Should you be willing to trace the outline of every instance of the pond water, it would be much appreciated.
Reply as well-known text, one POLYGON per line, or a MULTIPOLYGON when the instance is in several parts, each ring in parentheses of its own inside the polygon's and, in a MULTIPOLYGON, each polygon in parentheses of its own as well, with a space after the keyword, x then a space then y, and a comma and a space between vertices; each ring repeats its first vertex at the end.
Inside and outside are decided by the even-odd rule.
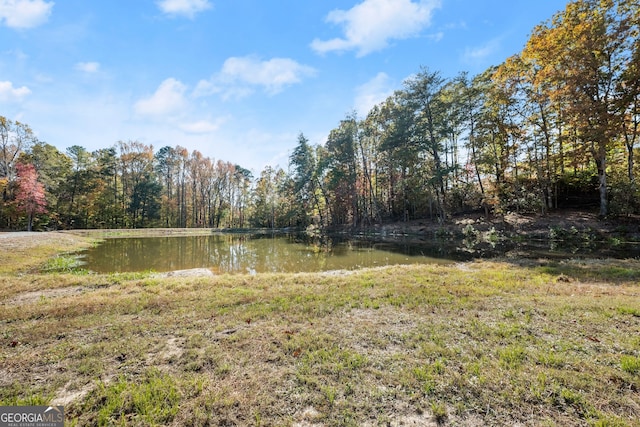
POLYGON ((303 235, 283 234, 257 234, 216 233, 207 235, 147 237, 110 238, 79 255, 85 269, 101 273, 145 271, 150 270, 160 272, 198 268, 206 268, 218 273, 311 272, 338 270, 352 270, 361 268, 403 264, 426 263, 443 263, 499 256, 561 258, 588 256, 623 258, 640 256, 640 246, 623 244, 613 247, 596 242, 577 245, 562 245, 555 242, 519 242, 507 241, 495 242, 436 240, 426 238, 388 238, 364 236, 309 238, 303 235))
POLYGON ((110 238, 82 254, 82 261, 85 268, 99 273, 116 272, 127 272, 151 270, 161 272, 197 268, 209 268, 215 273, 310 272, 350 269, 388 265, 432 262, 447 262, 443 259, 429 257, 412 247, 393 246, 346 240, 326 239, 308 240, 295 235, 218 233, 210 235, 119 238, 110 238))

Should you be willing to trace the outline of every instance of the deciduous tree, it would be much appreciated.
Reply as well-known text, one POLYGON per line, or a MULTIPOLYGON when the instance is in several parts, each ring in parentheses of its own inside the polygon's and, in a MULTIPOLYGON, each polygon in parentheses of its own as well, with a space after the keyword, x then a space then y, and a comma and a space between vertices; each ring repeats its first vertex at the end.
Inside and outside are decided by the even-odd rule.
POLYGON ((32 231, 34 216, 38 214, 46 213, 46 202, 44 186, 38 180, 38 175, 34 166, 30 164, 17 163, 16 167, 17 175, 17 185, 15 201, 19 212, 22 212, 27 215, 27 231, 32 231))
POLYGON ((636 0, 576 0, 569 3, 565 10, 555 15, 549 23, 538 26, 534 31, 529 43, 535 51, 540 52, 536 59, 544 79, 552 82, 550 95, 555 99, 566 101, 567 117, 573 122, 579 139, 587 146, 596 164, 599 178, 600 214, 604 217, 608 212, 608 191, 607 174, 611 150, 622 125, 624 114, 619 102, 622 95, 620 91, 625 85, 625 76, 634 59, 638 36, 637 21, 638 5, 636 0))

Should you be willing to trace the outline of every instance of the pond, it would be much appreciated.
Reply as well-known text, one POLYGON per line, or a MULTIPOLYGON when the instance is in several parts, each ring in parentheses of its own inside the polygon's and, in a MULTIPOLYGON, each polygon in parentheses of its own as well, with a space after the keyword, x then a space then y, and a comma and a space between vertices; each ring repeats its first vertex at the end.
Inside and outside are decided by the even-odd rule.
POLYGON ((505 240, 496 242, 442 239, 433 239, 425 237, 340 236, 313 238, 298 234, 258 233, 215 233, 203 235, 187 235, 152 237, 109 238, 80 255, 84 268, 99 273, 149 271, 161 272, 199 268, 206 268, 216 273, 312 272, 355 269, 391 265, 423 263, 444 263, 499 256, 516 257, 572 258, 586 256, 624 258, 640 256, 640 246, 624 244, 604 246, 601 242, 589 242, 569 245, 546 241, 530 242, 516 242, 505 240))
POLYGON ((207 268, 216 273, 312 272, 351 269, 398 264, 433 262, 447 262, 441 258, 430 257, 412 245, 386 245, 374 242, 339 239, 307 239, 303 236, 286 234, 259 234, 217 233, 209 235, 110 238, 82 254, 82 261, 85 268, 99 273, 144 271, 151 270, 159 272, 198 268, 207 268))

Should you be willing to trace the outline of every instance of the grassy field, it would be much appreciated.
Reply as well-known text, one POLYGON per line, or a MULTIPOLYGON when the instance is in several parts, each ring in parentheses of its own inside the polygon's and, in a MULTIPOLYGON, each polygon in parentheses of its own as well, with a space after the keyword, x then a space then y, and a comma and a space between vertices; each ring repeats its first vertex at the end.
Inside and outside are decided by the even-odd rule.
POLYGON ((640 426, 640 261, 593 260, 589 261, 477 262, 448 265, 401 266, 342 273, 160 278, 149 273, 100 275, 73 271, 73 258, 59 254, 91 244, 91 235, 40 233, 33 236, 0 238, 0 405, 64 404, 68 425, 187 426, 482 426, 487 425, 556 426, 640 426))

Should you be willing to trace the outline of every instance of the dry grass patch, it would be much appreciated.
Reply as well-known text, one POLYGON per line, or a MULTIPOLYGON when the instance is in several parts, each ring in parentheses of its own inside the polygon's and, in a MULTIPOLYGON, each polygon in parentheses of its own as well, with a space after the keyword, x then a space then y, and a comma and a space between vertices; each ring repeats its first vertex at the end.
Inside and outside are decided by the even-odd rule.
MULTIPOLYGON (((523 266, 496 262, 442 266, 424 265, 381 268, 344 275, 308 274, 269 274, 253 276, 185 277, 161 278, 141 275, 5 274, 0 277, 7 285, 0 309, 0 404, 65 402, 70 425, 268 425, 301 426, 452 425, 607 425, 638 426, 640 417, 640 315, 640 283, 630 274, 585 273, 586 264, 532 265, 523 266), (28 292, 40 293, 45 297, 27 298, 28 292)), ((632 270, 640 265, 630 261, 620 268, 632 270)))

